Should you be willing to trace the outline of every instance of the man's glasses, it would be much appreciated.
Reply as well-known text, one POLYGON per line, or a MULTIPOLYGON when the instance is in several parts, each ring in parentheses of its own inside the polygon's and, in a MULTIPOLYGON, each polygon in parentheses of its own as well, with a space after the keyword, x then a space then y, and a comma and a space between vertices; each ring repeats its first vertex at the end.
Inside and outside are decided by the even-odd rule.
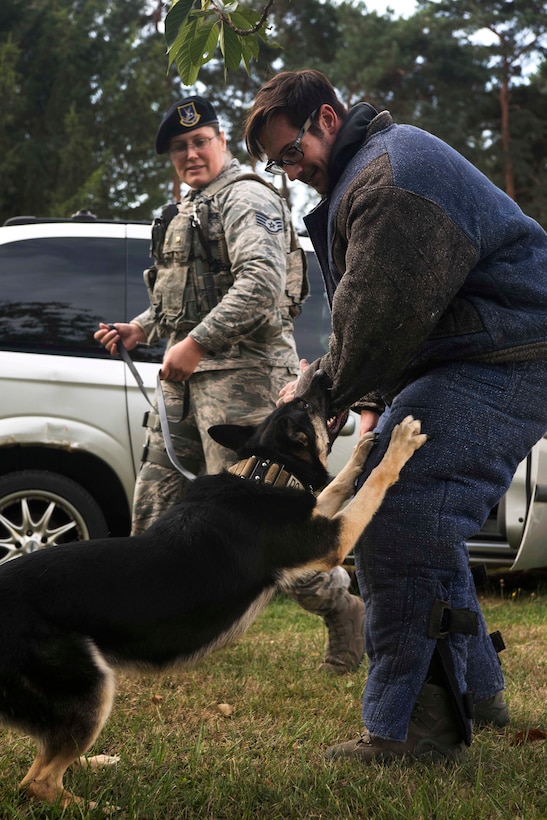
POLYGON ((284 174, 285 170, 284 166, 289 166, 297 164, 303 159, 304 153, 300 146, 303 138, 310 128, 319 109, 315 109, 309 116, 301 128, 293 144, 286 149, 278 160, 269 160, 265 166, 265 170, 273 174, 280 175, 284 174))
POLYGON ((207 149, 211 141, 216 138, 216 134, 214 137, 205 137, 197 138, 191 142, 187 142, 176 143, 169 147, 169 155, 185 155, 192 149, 193 149, 199 152, 207 149))

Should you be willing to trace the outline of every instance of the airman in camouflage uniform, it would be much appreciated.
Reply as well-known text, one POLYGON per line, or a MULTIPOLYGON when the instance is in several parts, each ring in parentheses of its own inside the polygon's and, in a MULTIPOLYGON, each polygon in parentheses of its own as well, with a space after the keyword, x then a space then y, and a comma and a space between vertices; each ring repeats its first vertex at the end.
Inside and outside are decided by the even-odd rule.
MULTIPOLYGON (((155 141, 158 154, 168 152, 181 181, 190 186, 189 192, 177 206, 167 206, 151 230, 155 266, 144 273, 151 306, 128 324, 102 325, 95 335, 114 354, 116 339, 121 338, 127 348, 167 337, 168 343, 162 366, 163 390, 173 445, 180 463, 193 474, 216 473, 234 463, 235 455, 211 439, 206 430, 219 423, 259 424, 275 406, 281 388, 299 373, 292 323, 308 290, 304 255, 297 242, 285 202, 276 189, 254 175, 243 175, 237 160, 230 157, 212 105, 201 97, 191 96, 176 104, 162 121, 155 141)), ((349 577, 339 568, 332 573, 319 573, 308 584, 296 587, 293 596, 303 607, 324 617, 330 634, 325 667, 341 673, 359 665, 364 651, 362 600, 348 593, 349 577)), ((147 421, 147 436, 134 496, 132 534, 141 533, 184 495, 187 481, 172 465, 166 453, 156 404, 147 421)))

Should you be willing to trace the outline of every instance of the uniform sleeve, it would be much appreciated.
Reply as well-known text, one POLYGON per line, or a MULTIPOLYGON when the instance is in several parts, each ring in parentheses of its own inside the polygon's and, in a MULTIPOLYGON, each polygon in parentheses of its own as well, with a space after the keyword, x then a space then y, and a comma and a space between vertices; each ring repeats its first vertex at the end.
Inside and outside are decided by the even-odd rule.
POLYGON ((225 237, 234 283, 222 299, 198 325, 188 334, 212 353, 238 343, 268 321, 273 312, 277 312, 284 292, 286 279, 286 252, 282 202, 279 196, 257 181, 241 181, 228 186, 218 195, 225 237))
POLYGON ((146 336, 146 340, 147 344, 153 344, 158 341, 160 337, 154 308, 150 307, 149 308, 137 316, 130 320, 131 323, 136 324, 143 330, 146 336))
POLYGON ((438 205, 413 193, 388 186, 370 191, 362 185, 354 186, 345 207, 338 209, 344 221, 336 226, 337 234, 345 240, 335 246, 335 261, 343 275, 334 295, 332 306, 332 331, 328 353, 316 364, 328 372, 333 380, 332 407, 334 411, 345 409, 371 393, 401 377, 423 343, 430 335, 476 262, 477 252, 471 242, 438 205))

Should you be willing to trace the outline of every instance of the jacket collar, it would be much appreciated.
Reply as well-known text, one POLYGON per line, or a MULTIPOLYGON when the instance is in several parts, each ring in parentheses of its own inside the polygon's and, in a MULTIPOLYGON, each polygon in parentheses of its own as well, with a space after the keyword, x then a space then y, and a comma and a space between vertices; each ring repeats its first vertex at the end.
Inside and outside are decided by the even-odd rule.
POLYGON ((332 192, 345 168, 358 151, 369 137, 392 124, 393 121, 388 111, 378 112, 370 103, 362 102, 352 108, 345 119, 338 133, 332 148, 329 160, 329 194, 332 192))

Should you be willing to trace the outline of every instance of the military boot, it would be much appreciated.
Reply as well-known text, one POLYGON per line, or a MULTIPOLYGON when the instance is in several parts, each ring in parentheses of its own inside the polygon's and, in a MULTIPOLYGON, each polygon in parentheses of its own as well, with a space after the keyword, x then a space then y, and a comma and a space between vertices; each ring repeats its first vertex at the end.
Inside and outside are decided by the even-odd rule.
POLYGON ((330 610, 323 613, 323 618, 328 630, 328 641, 325 658, 320 667, 326 671, 339 675, 345 674, 358 668, 364 656, 365 646, 364 634, 365 610, 362 599, 346 590, 340 590, 330 610))
POLYGON ((444 688, 433 684, 424 684, 412 712, 406 741, 400 742, 373 736, 366 730, 358 739, 339 744, 327 749, 325 755, 328 760, 347 758, 366 764, 377 762, 388 763, 398 759, 405 758, 427 762, 436 761, 450 761, 459 762, 464 759, 466 752, 449 694, 444 688))
POLYGON ((328 631, 328 643, 324 660, 320 668, 339 675, 345 674, 358 668, 364 655, 364 628, 365 614, 364 605, 361 598, 348 592, 351 581, 349 574, 342 567, 338 566, 327 573, 317 573, 305 580, 297 583, 288 591, 288 595, 304 609, 323 618, 328 631))
POLYGON ((494 696, 480 703, 475 704, 474 711, 474 723, 477 728, 491 726, 489 727, 503 728, 509 724, 510 718, 508 706, 504 698, 503 692, 499 692, 494 696))

